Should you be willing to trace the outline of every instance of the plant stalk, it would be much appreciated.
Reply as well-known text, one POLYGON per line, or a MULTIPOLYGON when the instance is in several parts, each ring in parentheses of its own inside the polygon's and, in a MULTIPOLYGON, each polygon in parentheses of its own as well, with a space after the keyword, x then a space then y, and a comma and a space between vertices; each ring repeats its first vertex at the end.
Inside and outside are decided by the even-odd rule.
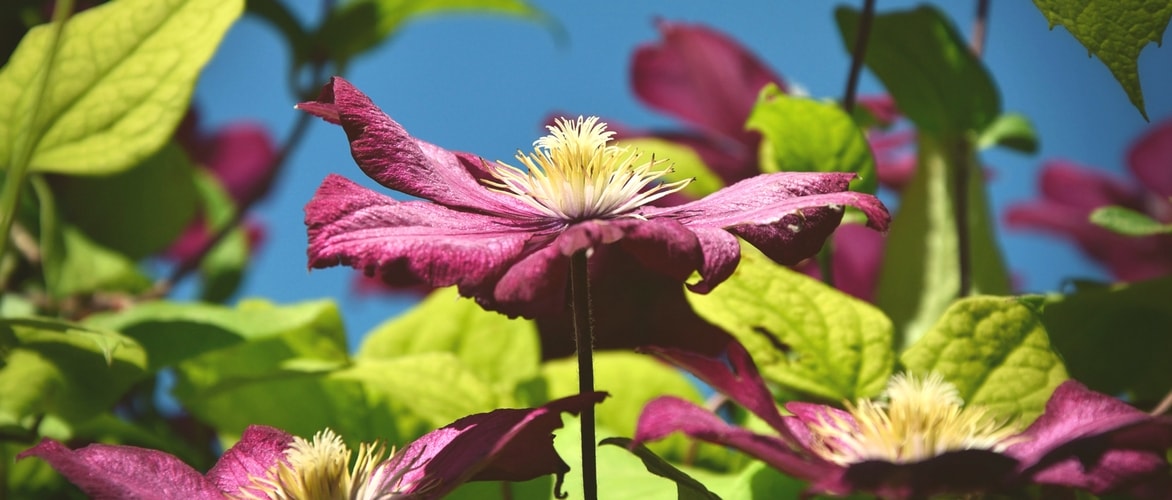
MULTIPOLYGON (((592 353, 594 341, 592 307, 588 274, 588 259, 585 251, 580 251, 571 256, 571 302, 579 375, 579 393, 586 394, 594 392, 594 377, 592 359, 592 353)), ((594 405, 589 405, 582 409, 580 420, 581 428, 581 450, 584 499, 589 500, 598 500, 597 479, 595 420, 594 405)))

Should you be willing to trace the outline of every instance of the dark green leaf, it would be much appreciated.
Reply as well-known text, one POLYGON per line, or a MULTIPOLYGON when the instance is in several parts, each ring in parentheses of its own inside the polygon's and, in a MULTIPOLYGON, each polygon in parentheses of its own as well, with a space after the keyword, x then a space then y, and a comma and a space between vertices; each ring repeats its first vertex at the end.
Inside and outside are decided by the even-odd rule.
POLYGON ((892 319, 902 348, 913 343, 933 324, 958 295, 960 286, 959 239, 957 229, 955 195, 956 177, 960 171, 968 171, 967 233, 970 242, 972 293, 1009 294, 1011 288, 1008 274, 998 246, 985 192, 983 174, 974 153, 963 139, 937 143, 931 136, 920 134, 916 174, 902 195, 899 211, 893 219, 887 239, 875 302, 892 319))
POLYGON ((877 187, 874 161, 865 137, 853 119, 834 102, 821 102, 806 98, 794 97, 783 94, 776 85, 770 84, 764 88, 758 101, 747 121, 746 128, 758 131, 763 135, 761 158, 761 171, 766 172, 792 171, 829 172, 851 172, 859 175, 855 190, 874 194, 877 187))
POLYGON ((300 62, 305 61, 311 46, 312 40, 309 34, 301 24, 294 14, 279 0, 247 0, 246 5, 247 13, 256 16, 272 25, 284 38, 296 60, 300 62))
POLYGON ((1095 290, 1085 290, 1071 295, 1047 297, 1041 317, 1056 349, 1061 353, 1072 376, 1096 390, 1109 394, 1131 394, 1134 401, 1154 405, 1169 389, 1169 383, 1172 379, 1172 363, 1168 363, 1168 355, 1172 350, 1172 278, 1156 280, 1095 290))
POLYGON ((994 146, 999 146, 1025 153, 1036 153, 1038 148, 1038 138, 1031 122, 1023 115, 1016 113, 1007 113, 1001 115, 981 133, 977 143, 978 149, 985 149, 994 146))
POLYGON ((109 176, 79 177, 62 177, 55 180, 53 187, 61 214, 64 220, 80 229, 96 243, 125 255, 128 259, 137 260, 163 250, 179 236, 196 215, 197 203, 197 191, 193 176, 194 168, 182 149, 172 142, 134 168, 109 176))
POLYGON ((892 324, 882 312, 870 305, 829 287, 818 281, 774 263, 754 249, 744 246, 742 260, 735 272, 725 283, 706 295, 688 294, 689 300, 700 316, 735 336, 750 352, 764 377, 785 387, 834 401, 849 400, 878 395, 886 385, 894 364, 892 324))
POLYGON ((629 438, 612 437, 601 440, 600 445, 610 444, 625 449, 640 458, 648 471, 658 476, 669 479, 676 483, 678 500, 719 500, 719 497, 711 492, 702 484, 655 454, 650 449, 641 445, 632 450, 630 446, 631 442, 629 438))
POLYGON ((116 333, 53 319, 38 318, 0 319, 0 409, 0 429, 13 428, 33 430, 42 416, 55 416, 69 423, 79 423, 107 409, 134 383, 145 375, 146 353, 134 340, 116 333))
MULTIPOLYGON (((943 136, 952 136, 984 130, 1000 113, 1000 98, 989 74, 945 16, 933 7, 923 6, 912 10, 876 15, 872 27, 864 63, 879 79, 898 104, 900 111, 912 121, 920 132, 943 136)), ((836 19, 846 47, 854 47, 860 15, 853 9, 841 7, 836 10, 836 19)))
POLYGON ((1035 4, 1048 20, 1051 29, 1057 25, 1064 26, 1091 54, 1100 58, 1123 88, 1134 106, 1147 118, 1139 78, 1137 61, 1142 50, 1151 42, 1159 43, 1172 15, 1172 3, 1165 0, 1034 0, 1035 4))
POLYGON ((955 385, 966 404, 983 405, 998 415, 1008 418, 1022 418, 1021 423, 1028 423, 1041 414, 1053 390, 1068 377, 1063 362, 1051 347, 1046 328, 1034 308, 1013 297, 978 296, 960 300, 948 309, 932 329, 901 356, 901 362, 911 373, 924 374, 936 372, 955 385))
POLYGON ((1163 224, 1147 215, 1121 206, 1106 206, 1094 210, 1090 216, 1090 221, 1097 225, 1123 235, 1140 237, 1161 234, 1172 234, 1172 224, 1163 224))
POLYGON ((117 172, 134 166, 159 149, 169 139, 186 110, 198 74, 214 52, 221 38, 243 9, 243 0, 120 0, 80 12, 66 23, 51 68, 44 68, 53 37, 53 27, 46 25, 30 30, 0 73, 0 169, 22 161, 13 157, 24 148, 30 148, 29 171, 52 172, 88 175, 117 172))

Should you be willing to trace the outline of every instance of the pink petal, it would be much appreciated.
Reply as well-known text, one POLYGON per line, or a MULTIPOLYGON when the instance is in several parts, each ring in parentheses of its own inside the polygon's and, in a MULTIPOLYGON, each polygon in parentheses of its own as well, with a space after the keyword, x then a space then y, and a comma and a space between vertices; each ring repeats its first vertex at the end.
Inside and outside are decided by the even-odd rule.
POLYGON ((784 82, 750 52, 726 35, 701 25, 659 21, 658 26, 664 39, 661 43, 644 45, 637 49, 632 61, 631 78, 636 95, 652 107, 673 115, 683 120, 741 143, 749 142, 750 135, 744 129, 744 124, 762 88, 769 83, 775 83, 784 89, 784 82))
MULTIPOLYGON (((220 491, 231 494, 248 490, 255 485, 254 479, 265 477, 278 462, 285 460, 284 452, 293 440, 293 436, 281 430, 266 426, 252 425, 247 428, 238 442, 226 451, 207 474, 207 478, 216 485, 220 491)), ((256 494, 260 494, 260 490, 253 490, 256 494)))
POLYGON ((561 413, 577 414, 587 407, 601 402, 608 394, 601 392, 576 395, 553 401, 537 408, 523 409, 501 409, 462 418, 442 428, 423 436, 400 451, 391 466, 403 474, 402 484, 409 486, 399 493, 422 499, 440 498, 466 481, 523 481, 550 474, 556 474, 559 487, 563 477, 570 469, 553 448, 553 431, 562 426, 561 413))
POLYGON ((1139 139, 1128 152, 1128 165, 1131 171, 1147 190, 1165 199, 1172 197, 1172 120, 1166 120, 1154 126, 1139 139))
POLYGON ((258 125, 249 123, 235 123, 217 130, 211 140, 214 146, 210 157, 204 165, 217 177, 230 196, 240 205, 249 204, 265 195, 271 185, 276 164, 276 149, 266 129, 258 125))
POLYGON ((509 221, 497 217, 453 210, 438 204, 423 202, 401 202, 362 187, 340 176, 330 175, 323 183, 306 207, 306 224, 308 228, 310 267, 321 268, 342 264, 362 270, 369 275, 379 274, 387 282, 398 285, 411 285, 423 282, 436 287, 454 285, 475 290, 498 277, 515 261, 523 255, 535 231, 510 225, 509 221))
POLYGON ((37 457, 46 461, 58 472, 93 499, 120 499, 133 498, 147 500, 157 499, 166 500, 179 498, 216 500, 223 498, 221 491, 201 474, 174 456, 160 451, 131 446, 94 444, 73 451, 52 439, 43 439, 39 444, 17 455, 18 460, 30 457, 37 457))
POLYGON ((317 100, 299 104, 298 109, 342 126, 350 141, 352 154, 357 164, 369 176, 383 185, 397 191, 437 202, 446 206, 467 208, 475 211, 502 214, 527 214, 532 212, 527 206, 511 197, 488 190, 478 181, 487 175, 482 167, 483 159, 464 153, 454 153, 411 137, 404 128, 385 114, 364 94, 342 78, 334 77, 323 89, 317 100))

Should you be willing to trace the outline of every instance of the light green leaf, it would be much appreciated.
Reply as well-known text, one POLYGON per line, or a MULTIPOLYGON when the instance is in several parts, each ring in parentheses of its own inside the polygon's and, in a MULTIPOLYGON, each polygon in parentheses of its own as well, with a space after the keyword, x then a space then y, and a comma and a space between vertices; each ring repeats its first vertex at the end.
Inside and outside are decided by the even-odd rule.
POLYGON ((1006 113, 999 116, 995 121, 982 131, 977 141, 977 147, 982 150, 994 146, 999 146, 1025 153, 1036 153, 1038 149, 1038 140, 1035 129, 1027 117, 1018 113, 1006 113))
POLYGON ((859 174, 856 191, 874 193, 877 187, 875 164, 865 137, 853 119, 834 102, 821 102, 811 99, 784 95, 776 85, 770 83, 763 90, 746 123, 746 128, 760 132, 764 138, 761 145, 761 171, 766 172, 791 171, 826 172, 849 172, 859 174))
POLYGON ((1090 221, 1099 226, 1123 235, 1140 237, 1161 234, 1172 234, 1172 224, 1163 224, 1147 215, 1122 206, 1106 206, 1095 209, 1090 216, 1090 221))
POLYGON ((628 449, 632 440, 628 438, 613 437, 601 440, 600 445, 613 445, 626 450, 639 457, 649 472, 661 477, 669 479, 676 483, 678 500, 717 500, 721 499, 698 481, 658 456, 645 446, 641 445, 632 450, 628 449))
POLYGON ((369 50, 397 33, 403 25, 421 18, 443 14, 494 14, 538 22, 558 31, 556 24, 544 13, 524 0, 356 0, 342 4, 333 10, 323 22, 315 38, 316 45, 323 47, 332 59, 343 67, 353 57, 369 50))
POLYGON ((68 423, 79 423, 106 410, 134 383, 145 375, 146 355, 141 347, 132 339, 113 332, 48 318, 12 318, 0 320, 0 395, 0 429, 13 428, 34 430, 40 417, 51 415, 62 419, 68 423))
POLYGON ((754 249, 742 245, 742 260, 733 275, 719 287, 706 295, 688 294, 689 301, 700 316, 736 337, 749 351, 764 377, 785 387, 834 401, 849 400, 874 396, 882 391, 893 368, 894 361, 892 324, 883 313, 869 304, 851 297, 809 277, 775 264, 754 249))
POLYGON ((37 100, 36 83, 42 80, 53 31, 46 25, 30 30, 0 73, 0 167, 7 168, 16 162, 17 142, 31 145, 30 171, 88 174, 112 173, 131 167, 158 150, 169 138, 186 110, 198 73, 210 58, 224 33, 242 11, 243 0, 120 0, 89 9, 71 18, 65 26, 42 97, 37 100), (39 105, 35 123, 28 123, 33 107, 39 105))
POLYGON ((1008 273, 995 238, 994 225, 985 194, 983 174, 974 153, 963 139, 939 143, 930 136, 920 134, 919 139, 918 166, 913 179, 902 195, 899 211, 893 219, 887 239, 875 301, 894 323, 901 349, 911 345, 934 323, 958 295, 960 287, 959 240, 956 221, 955 188, 960 162, 966 162, 968 175, 967 217, 971 256, 972 294, 1009 294, 1011 288, 1008 273))
MULTIPOLYGON (((598 497, 610 500, 677 500, 676 484, 672 480, 649 473, 641 460, 633 454, 614 446, 599 446, 596 451, 599 482, 598 487, 598 497)), ((555 449, 561 457, 571 468, 571 473, 566 475, 563 490, 569 493, 572 498, 581 498, 582 487, 581 462, 581 443, 580 420, 576 417, 568 416, 563 418, 564 428, 557 430, 554 441, 555 449)), ((596 436, 601 441, 620 435, 612 430, 601 426, 596 429, 596 436)), ((604 408, 612 401, 608 400, 597 408, 600 410, 604 408)), ((549 500, 555 500, 552 494, 549 500)))
POLYGON ((1052 30, 1054 26, 1063 26, 1087 49, 1089 54, 1099 57, 1124 89, 1132 103, 1147 120, 1138 71, 1138 59, 1142 50, 1151 42, 1159 43, 1172 15, 1172 3, 1165 0, 1034 0, 1035 5, 1046 17, 1052 30))
POLYGON ((57 297, 65 297, 98 291, 122 291, 130 293, 139 293, 151 287, 151 281, 139 271, 136 264, 123 255, 95 243, 79 230, 70 226, 64 226, 58 235, 47 234, 41 237, 58 239, 52 246, 60 249, 60 254, 44 254, 44 267, 46 284, 51 294, 57 297))
MULTIPOLYGON (((85 324, 95 328, 120 331, 143 346, 149 354, 151 370, 155 370, 213 351, 222 350, 215 360, 205 359, 209 363, 219 361, 231 367, 232 371, 216 372, 217 377, 261 373, 278 366, 284 359, 302 356, 312 359, 346 362, 347 358, 344 328, 336 305, 328 301, 309 302, 285 306, 276 306, 260 301, 244 301, 236 308, 205 304, 155 301, 141 304, 124 311, 96 314, 86 319, 85 324), (256 357, 250 358, 250 353, 257 353, 256 357)), ((215 383, 218 379, 209 379, 209 383, 215 383)))
POLYGON ((53 186, 62 217, 101 245, 124 255, 131 260, 137 260, 163 250, 180 235, 196 215, 197 197, 193 165, 179 146, 172 142, 134 168, 110 176, 80 177, 62 177, 53 186))
POLYGON ((498 313, 486 311, 470 299, 460 297, 454 287, 436 290, 425 300, 403 315, 390 320, 377 327, 366 336, 356 355, 357 359, 391 359, 413 354, 432 352, 450 352, 462 361, 466 367, 483 380, 511 390, 519 381, 537 376, 540 359, 540 347, 535 323, 529 320, 511 319, 498 313))
MULTIPOLYGON (((984 130, 1000 113, 1000 97, 987 70, 974 55, 958 32, 945 16, 933 7, 923 6, 912 10, 893 12, 876 16, 873 22, 864 63, 881 81, 897 103, 900 111, 912 121, 920 132, 934 135, 949 136, 984 130)), ((859 12, 846 7, 839 7, 835 13, 845 47, 853 48, 858 31, 859 12)))
POLYGON ((628 146, 644 154, 644 160, 648 160, 653 157, 657 159, 665 158, 669 160, 673 170, 663 178, 666 182, 673 182, 689 178, 694 179, 681 191, 685 194, 698 199, 714 192, 725 186, 719 177, 712 171, 708 167, 694 150, 686 146, 661 139, 651 138, 620 139, 617 144, 619 147, 628 146))
POLYGON ((1109 394, 1130 394, 1140 406, 1153 406, 1169 389, 1169 383, 1172 379, 1172 363, 1168 363, 1167 353, 1172 352, 1172 300, 1172 277, 1096 290, 1085 290, 1071 295, 1047 297, 1041 317, 1056 349, 1061 353, 1072 376, 1096 390, 1109 394))
POLYGON ((966 404, 987 406, 994 414, 1008 418, 1021 418, 1024 425, 1040 415, 1053 390, 1068 377, 1061 358, 1052 350, 1045 326, 1036 311, 1021 300, 1009 297, 979 296, 962 299, 948 309, 935 326, 901 356, 901 362, 909 372, 920 374, 936 372, 955 385, 966 404))

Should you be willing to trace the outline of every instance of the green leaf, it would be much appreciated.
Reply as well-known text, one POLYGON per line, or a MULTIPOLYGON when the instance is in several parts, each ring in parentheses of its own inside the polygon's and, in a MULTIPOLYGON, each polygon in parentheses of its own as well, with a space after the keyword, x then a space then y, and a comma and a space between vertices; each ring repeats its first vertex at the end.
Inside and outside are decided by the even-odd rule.
POLYGON ((483 380, 511 390, 519 381, 537 376, 540 359, 540 349, 536 326, 531 320, 511 319, 498 313, 485 311, 472 300, 460 297, 454 287, 434 291, 426 300, 401 316, 390 320, 377 327, 366 336, 356 355, 356 359, 392 359, 413 354, 433 352, 450 352, 462 361, 465 366, 483 380))
POLYGON ((315 35, 315 44, 325 49, 330 58, 342 67, 353 57, 371 49, 397 33, 403 25, 421 18, 450 13, 479 14, 495 14, 539 22, 555 29, 555 23, 544 13, 523 0, 356 0, 343 4, 331 11, 315 35))
POLYGON ((887 239, 875 302, 891 319, 895 326, 901 349, 911 345, 934 323, 958 295, 960 287, 959 240, 956 217, 955 190, 957 171, 968 171, 967 218, 971 257, 972 294, 1009 294, 1011 289, 1008 273, 995 237, 994 224, 985 194, 983 174, 973 151, 962 138, 941 143, 926 134, 919 135, 918 167, 913 179, 902 195, 899 211, 893 219, 887 239), (968 163, 962 170, 960 162, 968 163))
POLYGON ((669 479, 676 483, 677 491, 677 499, 682 500, 719 500, 719 497, 711 492, 702 484, 655 454, 645 446, 641 445, 632 450, 630 448, 631 438, 611 437, 601 440, 600 445, 614 445, 630 452, 640 458, 648 471, 658 476, 669 479))
POLYGON ((977 141, 977 147, 982 150, 994 146, 1000 146, 1020 152, 1032 154, 1038 151, 1038 138, 1031 122, 1025 116, 1018 113, 1007 113, 999 116, 995 121, 982 131, 977 141))
POLYGON ((61 177, 53 186, 60 211, 65 220, 77 227, 99 244, 124 255, 131 260, 137 260, 163 250, 181 234, 197 213, 197 191, 193 177, 194 167, 181 148, 172 142, 134 168, 109 176, 79 177, 61 177))
POLYGON ((41 318, 10 318, 0 320, 0 396, 0 429, 13 428, 33 430, 41 417, 48 415, 59 417, 68 423, 79 423, 105 410, 145 374, 146 354, 134 340, 116 333, 58 320, 41 318))
POLYGON ((91 174, 112 173, 131 167, 155 152, 168 140, 186 110, 198 73, 210 58, 223 35, 242 10, 243 0, 121 0, 89 9, 74 16, 66 23, 40 100, 34 86, 44 78, 46 56, 52 41, 52 27, 42 25, 29 31, 0 73, 0 167, 7 168, 17 162, 17 142, 32 146, 29 171, 91 174), (34 106, 39 106, 34 123, 28 123, 34 106))
POLYGON ((708 167, 694 150, 686 146, 661 139, 651 138, 636 138, 617 141, 620 147, 628 146, 642 153, 646 159, 653 157, 657 159, 664 158, 669 159, 673 170, 663 178, 666 182, 673 182, 689 178, 694 179, 681 191, 685 194, 698 199, 714 192, 724 187, 722 180, 712 171, 708 167))
POLYGON ((296 61, 303 62, 308 58, 311 47, 312 39, 295 15, 279 0, 247 0, 246 5, 247 13, 266 21, 281 33, 290 47, 296 61))
MULTIPOLYGON (((677 500, 676 485, 672 480, 652 474, 648 474, 647 468, 638 457, 620 448, 611 446, 599 446, 596 451, 598 476, 600 480, 598 484, 598 497, 610 500, 677 500)), ((564 428, 557 430, 554 441, 555 449, 561 457, 571 468, 572 472, 566 475, 563 490, 569 492, 571 496, 580 496, 582 489, 582 475, 576 471, 581 471, 581 445, 580 418, 567 416, 563 418, 564 428)), ((602 441, 620 434, 600 425, 596 430, 596 436, 602 441)), ((609 399, 596 409, 601 410, 611 403, 609 399)))
MULTIPOLYGON (((232 230, 204 256, 200 264, 201 288, 200 299, 209 302, 222 302, 233 296, 240 284, 251 255, 251 250, 247 232, 243 226, 232 230)), ((237 208, 234 201, 213 175, 205 171, 199 171, 195 178, 208 234, 212 235, 218 233, 224 225, 234 221, 237 208)))
POLYGON ((281 306, 255 300, 242 302, 236 309, 216 305, 160 301, 146 302, 121 312, 95 314, 86 319, 85 324, 90 327, 120 331, 144 347, 149 354, 151 370, 157 370, 212 351, 223 350, 219 356, 224 364, 238 363, 231 372, 220 372, 218 376, 243 375, 262 372, 277 367, 283 359, 301 356, 345 363, 347 358, 344 328, 336 305, 328 301, 320 301, 281 306), (259 353, 255 358, 248 358, 252 352, 259 353))
POLYGON ((689 301, 700 316, 736 337, 749 351, 765 378, 789 388, 834 401, 851 400, 878 395, 886 385, 894 364, 892 323, 876 308, 804 275, 775 264, 754 249, 742 245, 742 260, 733 275, 719 287, 706 295, 688 294, 689 301))
POLYGON ((875 164, 865 137, 853 119, 832 101, 819 102, 815 100, 785 95, 775 84, 769 84, 763 90, 746 123, 746 128, 758 131, 763 135, 761 158, 761 171, 766 172, 792 171, 827 172, 851 172, 859 175, 856 191, 874 193, 877 188, 875 164))
POLYGON ((1106 206, 1095 209, 1090 216, 1090 221, 1099 226, 1123 235, 1140 237, 1161 234, 1172 234, 1172 224, 1163 224, 1147 215, 1122 206, 1106 206))
MULTIPOLYGON (((984 66, 973 54, 963 39, 945 16, 933 7, 923 6, 915 9, 878 15, 873 22, 864 63, 879 79, 898 104, 900 111, 912 121, 920 132, 935 135, 950 136, 986 129, 1000 113, 1000 98, 991 78, 984 66)), ((841 6, 835 13, 845 47, 853 47, 858 30, 859 12, 841 6)))
POLYGON ((924 374, 936 372, 955 385, 966 404, 987 406, 996 415, 1009 418, 1020 418, 1022 423, 1028 423, 1040 415, 1053 390, 1068 377, 1061 358, 1052 350, 1046 328, 1034 308, 1021 300, 1009 297, 979 296, 960 300, 947 310, 936 325, 901 356, 901 362, 911 373, 924 374))
POLYGON ((44 254, 44 266, 46 285, 52 295, 56 297, 66 297, 99 291, 121 291, 131 293, 139 293, 151 287, 151 281, 141 273, 136 264, 121 254, 95 243, 79 230, 70 226, 64 226, 58 235, 41 235, 56 240, 52 247, 60 249, 60 254, 44 254))
POLYGON ((1034 0, 1035 4, 1047 19, 1052 30, 1054 26, 1063 26, 1087 49, 1089 54, 1099 57, 1124 89, 1132 103, 1147 120, 1138 71, 1138 57, 1145 46, 1152 42, 1159 43, 1172 15, 1172 3, 1165 0, 1034 0))
POLYGON ((1167 363, 1167 353, 1172 352, 1172 304, 1172 277, 1096 290, 1088 290, 1065 296, 1047 297, 1041 316, 1055 348, 1061 353, 1072 376, 1096 390, 1109 394, 1130 394, 1135 402, 1145 402, 1153 406, 1169 390, 1168 381, 1172 381, 1172 363, 1167 363))

